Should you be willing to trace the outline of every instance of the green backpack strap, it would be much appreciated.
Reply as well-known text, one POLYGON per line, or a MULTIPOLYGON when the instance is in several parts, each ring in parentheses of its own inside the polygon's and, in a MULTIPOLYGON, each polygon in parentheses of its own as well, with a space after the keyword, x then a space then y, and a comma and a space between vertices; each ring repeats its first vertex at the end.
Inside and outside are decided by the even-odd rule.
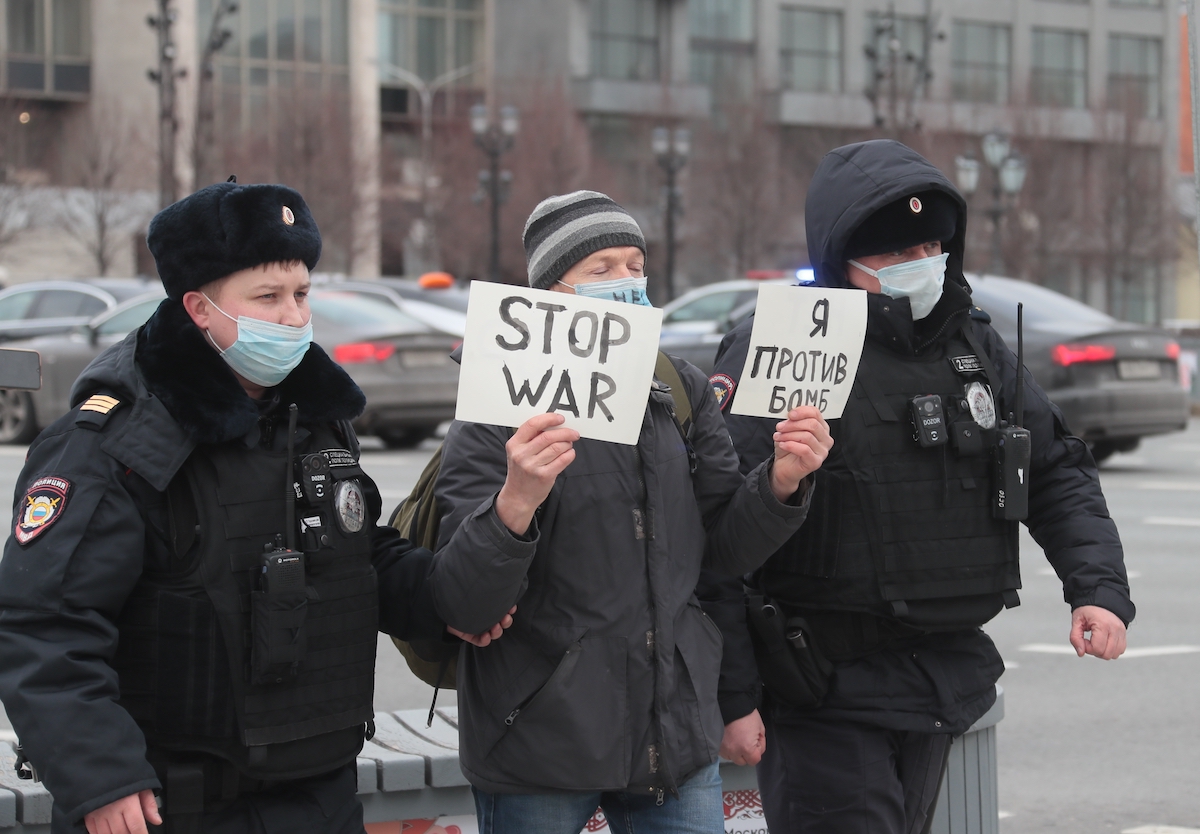
POLYGON ((659 350, 656 362, 655 376, 669 387, 674 406, 673 417, 682 437, 689 461, 689 471, 694 475, 698 465, 697 455, 691 442, 691 431, 693 424, 693 409, 681 376, 667 354, 659 350))
MULTIPOLYGON (((439 445, 419 477, 410 494, 397 506, 388 523, 414 544, 432 550, 436 547, 440 521, 434 491, 442 460, 443 447, 439 445)), ((454 689, 456 685, 456 660, 461 644, 435 641, 405 641, 392 637, 393 642, 416 677, 435 688, 434 705, 438 689, 454 689)))
POLYGON ((655 374, 662 382, 669 386, 671 395, 675 406, 675 418, 683 433, 685 440, 690 439, 690 433, 692 425, 692 406, 682 379, 674 365, 667 354, 660 350, 657 355, 655 374))

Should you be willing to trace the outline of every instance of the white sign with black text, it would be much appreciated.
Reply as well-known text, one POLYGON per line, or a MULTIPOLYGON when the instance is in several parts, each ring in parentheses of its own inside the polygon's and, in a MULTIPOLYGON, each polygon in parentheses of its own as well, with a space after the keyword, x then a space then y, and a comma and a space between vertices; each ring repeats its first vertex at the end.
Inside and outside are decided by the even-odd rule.
POLYGON ((848 400, 863 349, 867 315, 866 292, 862 290, 776 285, 763 285, 759 291, 749 349, 732 408, 734 414, 785 419, 789 410, 802 405, 817 406, 827 420, 840 417, 848 400))
POLYGON ((460 420, 516 427, 537 413, 558 412, 584 437, 630 445, 637 443, 651 386, 661 327, 662 311, 655 308, 475 280, 471 286, 455 417, 460 420))

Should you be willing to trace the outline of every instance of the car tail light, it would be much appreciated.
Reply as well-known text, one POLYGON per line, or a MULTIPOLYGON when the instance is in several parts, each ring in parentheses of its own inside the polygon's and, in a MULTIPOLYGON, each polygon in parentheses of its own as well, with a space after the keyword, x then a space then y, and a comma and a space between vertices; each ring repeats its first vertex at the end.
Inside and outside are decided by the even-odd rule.
POLYGON ((388 343, 360 342, 339 345, 334 348, 334 360, 340 364, 356 364, 382 362, 394 354, 395 345, 388 343))
POLYGON ((1172 360, 1179 360, 1181 349, 1179 343, 1174 341, 1167 342, 1165 349, 1165 355, 1172 360))
POLYGON ((1059 344, 1052 349, 1052 358, 1055 363, 1065 367, 1078 363, 1089 362, 1100 362, 1114 359, 1116 355, 1116 347, 1109 345, 1059 344))

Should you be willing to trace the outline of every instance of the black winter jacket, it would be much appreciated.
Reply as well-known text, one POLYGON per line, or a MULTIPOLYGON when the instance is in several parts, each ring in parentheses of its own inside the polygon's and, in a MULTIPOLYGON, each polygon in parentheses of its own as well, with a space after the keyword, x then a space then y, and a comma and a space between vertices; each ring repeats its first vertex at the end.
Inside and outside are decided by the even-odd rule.
MULTIPOLYGON (((986 313, 971 306, 969 288, 962 272, 966 209, 961 196, 936 168, 904 146, 886 139, 835 150, 823 160, 807 197, 806 218, 810 255, 820 285, 847 287, 842 251, 857 225, 881 206, 912 193, 935 189, 951 195, 960 207, 956 235, 943 246, 950 253, 943 296, 928 317, 914 323, 908 300, 873 294, 868 300, 868 339, 903 356, 924 357, 965 324, 969 326, 1001 377, 1000 404, 1014 402, 1018 375, 1015 357, 989 323, 986 313)), ((1094 461, 1083 441, 1071 436, 1060 411, 1025 370, 1025 425, 1032 434, 1030 513, 1025 523, 1064 583, 1064 598, 1073 608, 1091 604, 1107 608, 1128 624, 1134 617, 1120 539, 1106 506, 1094 461)), ((822 712, 830 716, 871 723, 893 729, 957 733, 965 731, 994 701, 994 685, 1004 666, 989 637, 979 630, 929 636, 918 647, 878 652, 859 660, 839 663, 822 712)), ((772 444, 773 421, 731 414, 730 406, 746 358, 753 318, 728 333, 719 349, 714 372, 734 380, 734 392, 722 401, 722 409, 744 470, 772 444)), ((725 632, 726 651, 735 661, 751 652, 748 634, 741 629, 725 632)), ((737 583, 723 584, 724 608, 735 613, 742 603, 737 583)), ((835 420, 830 425, 837 444, 855 443, 855 437, 835 420)), ((722 689, 735 689, 735 683, 723 680, 722 689)))
POLYGON ((807 483, 799 491, 800 507, 778 502, 769 488, 769 452, 744 476, 704 376, 695 367, 674 359, 693 407, 694 475, 681 432, 672 415, 670 390, 655 382, 636 447, 583 439, 575 444, 576 458, 557 480, 527 539, 514 536, 498 519, 492 501, 505 480, 507 429, 455 422, 446 438, 436 496, 443 513, 433 579, 438 610, 450 626, 475 633, 497 621, 515 603, 515 623, 497 643, 463 651, 458 672, 461 764, 471 783, 488 792, 532 793, 562 790, 669 791, 716 758, 723 727, 715 698, 721 653, 721 633, 700 609, 694 592, 702 565, 733 575, 752 569, 800 527, 807 511, 807 483))
MULTIPOLYGON (((119 679, 110 664, 116 650, 118 617, 143 568, 147 538, 169 528, 163 492, 200 443, 256 444, 287 433, 286 404, 297 402, 301 423, 339 423, 349 433, 349 420, 362 411, 364 397, 348 376, 315 345, 269 400, 259 403, 248 398, 229 369, 176 302, 167 299, 145 326, 101 355, 83 372, 72 393, 73 410, 50 426, 34 441, 16 487, 14 513, 17 522, 28 487, 47 475, 70 482, 71 489, 45 530, 23 545, 10 536, 0 566, 0 697, 27 753, 54 797, 53 831, 83 832, 82 818, 92 810, 143 789, 161 787, 147 759, 143 732, 119 703, 119 679), (79 407, 96 391, 121 401, 105 421, 79 407)), ((373 482, 363 479, 372 534, 372 561, 379 577, 381 629, 403 637, 439 638, 445 627, 436 616, 426 582, 432 555, 413 547, 389 527, 376 527, 381 501, 373 482)), ((345 439, 356 449, 352 432, 345 439)))

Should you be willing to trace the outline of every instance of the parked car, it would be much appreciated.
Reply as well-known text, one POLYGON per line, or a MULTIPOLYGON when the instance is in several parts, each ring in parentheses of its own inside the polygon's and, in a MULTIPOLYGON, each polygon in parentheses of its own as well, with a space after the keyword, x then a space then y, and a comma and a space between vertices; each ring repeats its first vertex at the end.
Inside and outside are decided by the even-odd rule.
MULTIPOLYGON (((448 356, 461 338, 434 329, 394 307, 352 293, 316 288, 310 295, 315 341, 343 366, 367 396, 367 409, 354 425, 363 433, 377 435, 389 446, 411 445, 433 434, 440 423, 453 417, 457 392, 458 367, 448 356)), ((77 377, 93 358, 145 322, 162 301, 162 289, 133 298, 72 331, 29 339, 9 345, 37 350, 42 355, 43 385, 39 391, 0 391, 0 442, 29 442, 39 431, 69 410, 69 393, 77 377)))
MULTIPOLYGON (((1062 410, 1071 431, 1089 444, 1097 461, 1137 447, 1141 437, 1185 429, 1189 415, 1188 395, 1181 385, 1178 367, 1180 347, 1168 332, 1151 327, 1123 322, 1055 291, 1027 282, 1000 277, 968 275, 975 302, 992 316, 993 326, 1015 352, 1017 302, 1024 303, 1025 364, 1054 403, 1062 410)), ((688 359, 707 373, 711 373, 717 347, 727 331, 753 313, 757 298, 746 295, 759 282, 731 281, 694 290, 666 306, 661 349, 688 359)))
POLYGON ((338 280, 314 282, 314 286, 324 289, 351 293, 390 305, 437 330, 460 337, 464 337, 466 330, 466 317, 465 308, 461 311, 455 307, 436 304, 424 299, 424 296, 406 297, 381 280, 338 280))
POLYGON ((117 306, 121 302, 153 289, 156 284, 138 279, 98 278, 99 279, 32 281, 19 284, 0 291, 0 341, 29 338, 50 333, 65 332, 86 323, 94 317, 117 306))
POLYGON ((427 303, 466 313, 469 296, 469 288, 450 282, 430 282, 418 279, 383 277, 377 280, 404 298, 427 303))
POLYGON ((1153 327, 1123 322, 1071 298, 1032 283, 1000 277, 968 276, 975 302, 992 316, 993 326, 1015 352, 1017 302, 1024 303, 1025 364, 1054 403, 1061 409, 1072 432, 1089 443, 1097 460, 1136 448, 1142 436, 1185 430, 1189 414, 1188 393, 1181 387, 1178 366, 1180 346, 1169 333, 1153 327))
POLYGON ((25 340, 10 342, 6 346, 37 350, 42 356, 42 388, 34 391, 0 390, 0 443, 23 443, 32 440, 41 430, 70 410, 69 395, 74 382, 89 363, 106 348, 122 340, 131 331, 141 326, 155 310, 164 296, 161 285, 155 290, 146 291, 92 318, 86 323, 66 332, 50 333, 25 340))
POLYGON ((448 355, 462 341, 460 336, 435 329, 401 310, 351 292, 328 288, 312 290, 310 297, 315 339, 351 376, 367 396, 367 409, 354 425, 360 432, 377 435, 390 447, 413 445, 434 434, 439 424, 453 417, 457 398, 458 366, 448 355))
POLYGON ((735 280, 718 282, 693 289, 665 305, 659 349, 688 360, 707 374, 711 374, 716 351, 725 334, 754 311, 759 287, 766 283, 796 283, 790 279, 778 280, 735 280))

